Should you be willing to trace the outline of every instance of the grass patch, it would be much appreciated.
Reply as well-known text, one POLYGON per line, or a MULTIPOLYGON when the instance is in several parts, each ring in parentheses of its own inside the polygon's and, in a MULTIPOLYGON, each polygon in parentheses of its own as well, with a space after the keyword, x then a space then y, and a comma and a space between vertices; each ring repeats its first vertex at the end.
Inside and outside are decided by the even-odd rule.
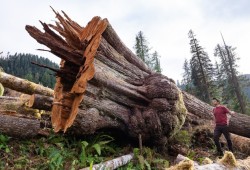
POLYGON ((60 134, 55 134, 53 132, 47 137, 42 137, 30 139, 19 139, 13 138, 0 134, 0 169, 28 169, 51 170, 59 170, 61 169, 74 170, 86 167, 102 162, 130 153, 134 151, 135 157, 131 162, 123 167, 119 168, 120 170, 135 169, 161 169, 168 166, 169 162, 163 158, 152 149, 145 147, 143 149, 142 155, 139 154, 139 149, 128 146, 122 146, 110 136, 102 133, 89 136, 83 138, 79 138, 71 136, 67 136, 60 134))

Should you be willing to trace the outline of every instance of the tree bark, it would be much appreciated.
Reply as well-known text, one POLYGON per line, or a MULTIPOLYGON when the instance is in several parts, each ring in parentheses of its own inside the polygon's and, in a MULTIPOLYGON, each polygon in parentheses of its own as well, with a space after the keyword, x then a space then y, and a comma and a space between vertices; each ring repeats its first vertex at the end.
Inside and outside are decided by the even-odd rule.
MULTIPOLYGON (((131 110, 125 105, 130 105, 131 107, 144 108, 146 107, 141 104, 141 102, 136 100, 132 104, 132 100, 127 97, 129 96, 119 94, 102 86, 101 88, 94 85, 95 81, 92 82, 94 83, 88 84, 87 88, 83 102, 79 106, 80 109, 75 123, 72 129, 76 129, 74 133, 81 135, 82 134, 89 134, 93 133, 98 130, 108 128, 120 129, 127 134, 128 129, 126 125, 130 120, 133 115, 130 116, 131 110), (106 113, 104 115, 100 113, 106 113), (116 118, 118 120, 113 120, 116 118)), ((213 107, 203 102, 191 95, 185 92, 182 92, 183 94, 185 105, 188 111, 199 117, 203 119, 212 120, 213 115, 212 115, 211 111, 213 107)), ((244 115, 240 114, 236 114, 230 121, 230 132, 246 137, 250 137, 249 132, 249 116, 244 115), (245 122, 244 124, 236 122, 245 122)), ((18 103, 18 107, 22 104, 19 98, 8 98, 5 101, 5 97, 0 98, 1 104, 1 109, 8 110, 13 110, 13 107, 17 106, 15 103, 18 103), (7 101, 12 101, 11 104, 7 101)), ((38 108, 30 105, 29 106, 36 109, 51 110, 52 105, 51 97, 45 96, 41 98, 46 98, 46 101, 51 101, 51 107, 48 107, 49 103, 41 103, 38 108)), ((37 94, 35 94, 31 97, 32 99, 28 103, 40 103, 41 101, 37 94)), ((155 107, 161 106, 161 103, 165 100, 159 99, 155 99, 152 102, 155 107)), ((36 84, 36 86, 42 86, 37 84, 36 84)), ((137 137, 134 133, 135 139, 137 137)), ((143 117, 139 117, 138 120, 140 119, 143 117)), ((21 91, 25 90, 19 89, 21 91)), ((47 93, 51 91, 49 90, 47 93)), ((167 108, 171 106, 167 106, 167 108)))
POLYGON ((53 102, 53 98, 51 97, 46 96, 37 94, 33 94, 32 96, 31 94, 30 100, 28 102, 27 106, 31 108, 42 110, 44 110, 51 111, 53 102))
POLYGON ((42 23, 45 32, 42 32, 36 28, 31 26, 26 26, 26 29, 33 38, 50 48, 51 52, 62 59, 60 70, 54 70, 57 74, 57 80, 54 92, 55 96, 52 109, 52 123, 55 131, 63 130, 65 132, 68 127, 70 127, 78 112, 78 117, 73 125, 74 133, 91 133, 102 128, 115 128, 121 130, 136 139, 141 133, 143 141, 150 141, 161 142, 178 131, 181 127, 185 120, 186 113, 186 109, 183 102, 181 92, 177 87, 172 80, 162 75, 154 73, 134 54, 124 45, 108 21, 99 17, 95 17, 89 22, 85 28, 73 21, 64 13, 64 17, 54 11, 59 21, 54 25, 42 23), (92 119, 90 119, 92 113, 92 119))
POLYGON ((1 111, 0 116, 0 122, 1 126, 0 127, 0 131, 1 133, 16 137, 21 138, 30 138, 35 136, 38 135, 40 128, 40 121, 35 119, 27 118, 20 117, 11 115, 3 114, 1 111))
POLYGON ((0 81, 4 87, 5 87, 16 90, 17 91, 28 94, 34 94, 32 93, 42 94, 48 96, 53 96, 53 90, 29 81, 27 80, 22 79, 0 71, 0 81))

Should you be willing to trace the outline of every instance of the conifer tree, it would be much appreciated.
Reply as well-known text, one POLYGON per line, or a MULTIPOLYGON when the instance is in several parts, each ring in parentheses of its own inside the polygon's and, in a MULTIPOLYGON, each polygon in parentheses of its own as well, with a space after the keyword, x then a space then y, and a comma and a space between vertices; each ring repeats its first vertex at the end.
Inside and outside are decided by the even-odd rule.
POLYGON ((149 54, 150 49, 148 45, 149 44, 147 40, 142 31, 139 31, 137 35, 136 36, 136 42, 134 48, 137 51, 135 51, 137 56, 142 59, 142 61, 146 63, 149 67, 150 61, 150 52, 149 54))
POLYGON ((155 51, 152 55, 150 52, 151 48, 150 50, 148 43, 149 44, 147 40, 142 31, 139 31, 137 35, 136 36, 136 42, 134 47, 136 55, 140 58, 141 58, 144 63, 150 68, 155 71, 161 73, 162 69, 161 68, 160 61, 160 57, 157 51, 155 51))
POLYGON ((220 76, 223 80, 224 84, 223 85, 223 92, 222 97, 223 95, 223 100, 227 102, 237 111, 239 111, 244 114, 246 113, 247 104, 247 100, 242 90, 243 89, 242 85, 245 84, 247 80, 243 78, 240 78, 239 74, 237 70, 238 67, 236 62, 240 59, 236 56, 235 49, 237 49, 227 45, 226 44, 223 37, 222 36, 223 42, 223 46, 222 46, 218 44, 215 49, 215 56, 217 56, 220 60, 220 64, 219 66, 221 71, 220 76))
POLYGON ((196 88, 196 95, 202 100, 206 102, 211 102, 211 97, 213 81, 213 66, 210 59, 208 55, 204 50, 199 44, 198 40, 195 37, 195 35, 192 30, 190 30, 188 36, 189 34, 191 50, 192 57, 190 61, 191 71, 191 75, 193 82, 193 83, 196 88))
POLYGON ((161 68, 159 57, 160 59, 160 57, 157 51, 155 51, 152 55, 151 68, 156 71, 156 72, 161 73, 162 69, 161 68))

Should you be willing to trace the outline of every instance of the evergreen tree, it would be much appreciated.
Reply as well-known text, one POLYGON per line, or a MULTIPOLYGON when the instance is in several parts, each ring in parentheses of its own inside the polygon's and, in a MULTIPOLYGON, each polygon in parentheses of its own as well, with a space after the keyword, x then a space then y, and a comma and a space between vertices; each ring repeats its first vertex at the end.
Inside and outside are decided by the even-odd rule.
POLYGON ((233 106, 234 110, 242 112, 244 114, 246 113, 247 103, 247 99, 242 90, 243 86, 241 85, 248 84, 247 80, 242 77, 240 77, 238 72, 237 69, 238 67, 236 62, 240 59, 236 56, 235 49, 237 49, 231 46, 227 46, 222 36, 223 42, 223 46, 217 45, 215 49, 215 56, 219 57, 220 61, 221 62, 219 66, 221 71, 220 76, 223 81, 223 92, 222 96, 224 101, 229 103, 229 105, 233 106))
POLYGON ((160 57, 157 51, 155 51, 152 55, 150 52, 151 48, 150 50, 148 43, 149 44, 147 40, 142 31, 139 31, 137 35, 136 36, 136 42, 134 47, 136 55, 140 58, 141 58, 144 63, 150 68, 155 71, 161 73, 162 70, 160 64, 160 57))
POLYGON ((139 31, 137 35, 136 36, 136 43, 134 47, 134 48, 136 51, 136 55, 140 58, 141 58, 143 62, 145 62, 149 67, 150 61, 150 53, 149 55, 150 48, 148 46, 149 43, 148 42, 142 31, 139 31))
POLYGON ((196 39, 194 34, 192 30, 190 30, 188 36, 189 34, 191 49, 192 57, 190 61, 191 71, 191 75, 193 82, 193 84, 196 88, 196 96, 200 98, 202 100, 206 102, 210 102, 211 100, 211 96, 213 85, 213 65, 212 65, 208 55, 204 50, 199 44, 198 40, 196 39))
POLYGON ((162 70, 160 64, 160 60, 159 59, 160 57, 157 51, 155 51, 152 55, 152 56, 151 66, 152 64, 151 68, 154 68, 152 69, 159 73, 161 73, 162 70))

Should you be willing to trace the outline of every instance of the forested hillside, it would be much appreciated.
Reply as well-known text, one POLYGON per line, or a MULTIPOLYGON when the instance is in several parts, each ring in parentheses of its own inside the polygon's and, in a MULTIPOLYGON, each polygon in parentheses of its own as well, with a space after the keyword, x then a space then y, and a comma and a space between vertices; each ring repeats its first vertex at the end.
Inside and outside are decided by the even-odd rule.
POLYGON ((24 78, 33 82, 43 84, 41 85, 46 86, 52 88, 53 88, 55 83, 55 78, 54 73, 50 70, 39 67, 31 63, 32 62, 38 63, 44 65, 46 65, 53 68, 58 68, 59 66, 55 63, 46 58, 31 54, 25 54, 17 53, 13 55, 1 56, 0 59, 0 67, 2 67, 4 71, 5 72, 18 77, 23 78, 24 78))

